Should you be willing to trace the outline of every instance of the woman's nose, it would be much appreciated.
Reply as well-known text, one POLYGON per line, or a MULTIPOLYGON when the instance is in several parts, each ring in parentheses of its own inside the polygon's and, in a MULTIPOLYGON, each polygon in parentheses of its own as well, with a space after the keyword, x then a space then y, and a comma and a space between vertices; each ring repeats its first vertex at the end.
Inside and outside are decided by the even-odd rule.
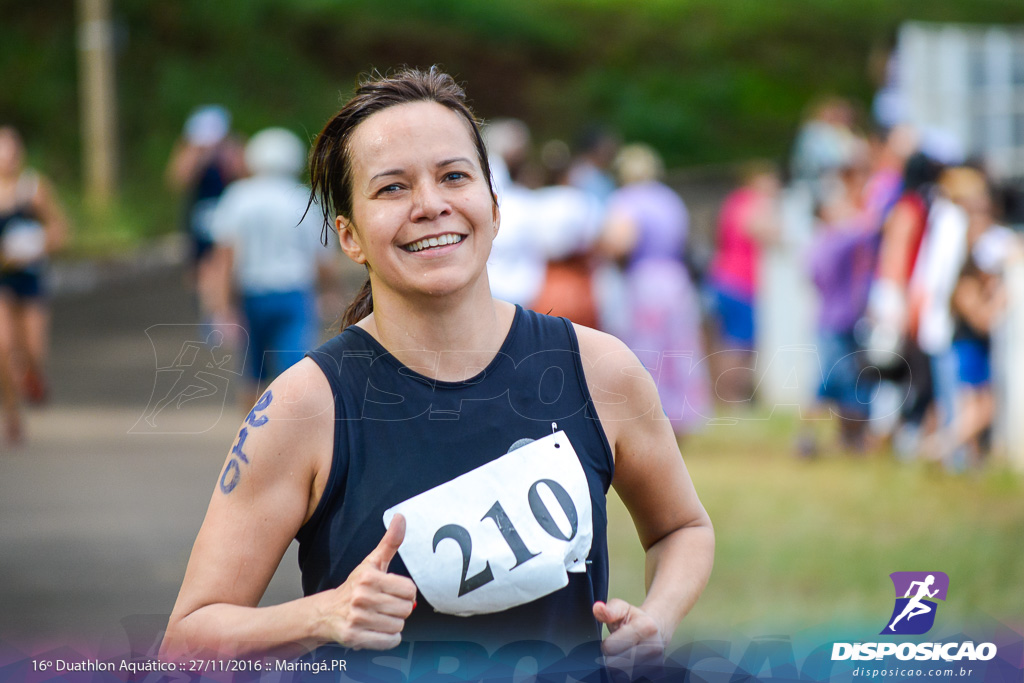
POLYGON ((423 183, 416 186, 413 191, 413 197, 412 220, 432 220, 450 212, 450 205, 441 189, 432 183, 423 183))

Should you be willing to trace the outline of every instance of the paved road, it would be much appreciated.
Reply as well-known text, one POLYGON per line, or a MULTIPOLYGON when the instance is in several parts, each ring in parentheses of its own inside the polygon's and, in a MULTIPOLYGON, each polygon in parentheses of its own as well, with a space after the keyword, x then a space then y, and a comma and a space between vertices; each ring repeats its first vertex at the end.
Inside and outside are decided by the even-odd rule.
MULTIPOLYGON (((28 413, 28 446, 14 451, 0 442, 0 643, 36 649, 40 643, 75 643, 95 647, 97 643, 124 640, 126 629, 133 639, 150 637, 164 624, 175 599, 193 541, 226 454, 243 415, 232 400, 238 380, 230 361, 221 368, 204 367, 211 357, 202 344, 180 270, 166 266, 88 291, 55 299, 51 405, 28 413), (189 384, 180 380, 189 378, 209 394, 153 412, 153 408, 179 378, 174 395, 189 384)), ((294 544, 264 598, 276 602, 300 596, 294 544)))

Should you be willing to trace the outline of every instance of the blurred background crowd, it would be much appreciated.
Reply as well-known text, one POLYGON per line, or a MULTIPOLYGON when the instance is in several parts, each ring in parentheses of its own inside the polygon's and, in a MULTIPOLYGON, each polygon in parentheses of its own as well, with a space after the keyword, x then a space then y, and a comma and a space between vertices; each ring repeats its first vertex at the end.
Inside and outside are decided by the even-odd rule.
MULTIPOLYGON (((577 124, 538 136, 526 120, 492 105, 481 114, 503 221, 487 268, 497 297, 616 334, 640 356, 658 384, 666 414, 679 436, 784 404, 799 406, 803 423, 792 442, 799 456, 892 449, 899 458, 932 460, 957 471, 981 465, 994 444, 1002 395, 992 373, 1021 364, 1019 345, 995 343, 1024 302, 1007 286, 1007 272, 1020 265, 1024 159, 1024 43, 1019 32, 906 24, 871 55, 876 75, 873 96, 861 102, 831 93, 805 101, 803 122, 794 120, 781 155, 742 159, 697 175, 667 168, 654 130, 622 126, 599 110, 573 113, 577 124), (1000 49, 1008 56, 1005 84, 1016 96, 1005 141, 984 132, 986 108, 965 126, 921 107, 947 94, 955 78, 937 79, 919 64, 962 43, 969 91, 1000 77, 1000 49), (781 348, 811 348, 790 370, 803 377, 794 393, 768 371, 781 348)), ((306 210, 305 155, 317 122, 301 130, 275 124, 246 136, 225 104, 196 102, 170 151, 161 192, 177 197, 187 290, 194 298, 201 339, 245 359, 245 386, 238 389, 240 405, 323 338, 350 294, 351 266, 339 258, 328 233, 306 210)), ((7 444, 22 442, 22 405, 46 403, 50 381, 46 369, 48 340, 47 261, 68 242, 68 220, 48 177, 27 165, 20 132, 7 124, 0 131, 0 235, 3 241, 3 276, 0 280, 0 381, 7 444)), ((83 198, 82 220, 110 217, 109 186, 83 198)), ((175 396, 168 394, 146 417, 150 422, 175 396)), ((484 84, 469 82, 471 97, 484 84)))
MULTIPOLYGON (((485 128, 504 217, 488 268, 496 296, 614 333, 642 358, 658 385, 666 415, 680 436, 702 428, 719 415, 742 416, 759 398, 758 385, 771 349, 758 341, 758 322, 793 300, 768 302, 759 294, 762 256, 776 249, 794 254, 796 275, 812 286, 814 330, 806 330, 818 381, 808 398, 819 404, 794 445, 800 456, 894 448, 901 458, 934 460, 956 471, 981 464, 990 449, 995 408, 990 337, 1007 316, 1006 268, 1023 257, 1020 234, 1007 224, 1007 203, 1017 198, 996 188, 982 157, 970 158, 944 131, 920 129, 906 120, 859 119, 851 102, 833 96, 814 103, 793 144, 788 169, 762 159, 741 164, 734 185, 716 207, 707 250, 695 247, 686 202, 664 182, 665 168, 657 151, 642 143, 624 142, 611 130, 584 129, 573 146, 556 139, 532 146, 529 128, 519 120, 496 119, 485 128), (786 224, 795 211, 812 225, 803 241, 786 224)), ((776 286, 771 296, 790 298, 776 286)))

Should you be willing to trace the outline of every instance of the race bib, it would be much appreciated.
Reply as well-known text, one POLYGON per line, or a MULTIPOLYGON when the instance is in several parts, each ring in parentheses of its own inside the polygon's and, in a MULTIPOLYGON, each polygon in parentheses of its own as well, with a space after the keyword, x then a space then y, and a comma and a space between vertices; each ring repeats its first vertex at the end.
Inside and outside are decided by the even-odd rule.
POLYGON ((462 616, 501 611, 542 597, 568 585, 568 572, 585 572, 593 536, 591 499, 586 477, 576 453, 564 432, 558 431, 386 510, 383 520, 386 527, 397 512, 407 519, 406 536, 398 552, 420 591, 437 611, 462 616))
POLYGON ((43 226, 36 221, 17 218, 10 221, 3 232, 3 237, 0 245, 4 258, 14 263, 25 264, 42 259, 46 254, 46 236, 43 226))

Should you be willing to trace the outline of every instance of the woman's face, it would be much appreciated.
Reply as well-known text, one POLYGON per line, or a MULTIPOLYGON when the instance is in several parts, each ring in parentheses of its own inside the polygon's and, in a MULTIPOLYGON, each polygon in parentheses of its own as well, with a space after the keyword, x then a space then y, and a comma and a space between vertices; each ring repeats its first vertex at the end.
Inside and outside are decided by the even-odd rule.
POLYGON ((416 102, 394 106, 371 115, 354 130, 349 142, 352 176, 352 215, 335 219, 342 248, 352 260, 368 264, 376 300, 385 287, 403 296, 443 296, 480 282, 498 225, 498 213, 483 173, 468 123, 457 113, 435 102, 416 102))

